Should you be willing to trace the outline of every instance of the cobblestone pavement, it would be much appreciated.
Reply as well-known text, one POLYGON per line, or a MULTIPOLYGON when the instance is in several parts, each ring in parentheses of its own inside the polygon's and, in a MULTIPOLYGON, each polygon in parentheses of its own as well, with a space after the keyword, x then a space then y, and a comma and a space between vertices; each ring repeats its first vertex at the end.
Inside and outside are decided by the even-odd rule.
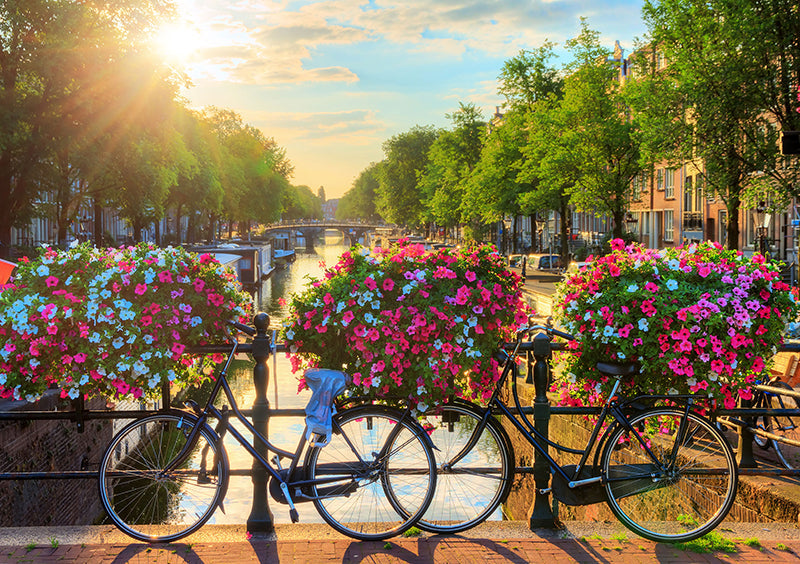
POLYGON ((795 524, 733 524, 728 529, 727 522, 714 534, 714 552, 701 553, 689 548, 648 541, 634 535, 615 523, 571 523, 563 530, 530 530, 521 522, 485 523, 461 535, 401 537, 385 542, 360 542, 342 536, 323 525, 278 525, 275 533, 252 536, 247 534, 243 526, 207 526, 185 541, 163 545, 146 544, 132 541, 111 527, 0 529, 0 564, 41 563, 133 564, 302 563, 514 563, 629 563, 738 562, 752 564, 771 562, 800 562, 800 531, 795 524))
POLYGON ((165 563, 286 563, 305 562, 317 564, 332 563, 488 563, 503 562, 518 563, 539 562, 552 564, 564 562, 594 563, 703 562, 741 562, 751 564, 763 562, 800 562, 800 541, 769 542, 759 546, 749 546, 743 542, 735 542, 735 553, 719 552, 702 554, 648 541, 587 538, 583 539, 467 539, 455 537, 432 537, 421 539, 399 539, 388 542, 362 542, 340 539, 331 541, 313 540, 271 540, 252 539, 246 542, 239 542, 156 545, 129 543, 12 547, 4 547, 0 557, 1 563, 165 563))

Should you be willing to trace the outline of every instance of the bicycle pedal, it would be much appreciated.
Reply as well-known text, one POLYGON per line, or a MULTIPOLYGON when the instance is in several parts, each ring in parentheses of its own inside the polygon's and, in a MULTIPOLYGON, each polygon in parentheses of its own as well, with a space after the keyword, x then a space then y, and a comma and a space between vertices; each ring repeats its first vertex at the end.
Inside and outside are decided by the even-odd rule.
POLYGON ((292 523, 295 523, 299 522, 299 514, 297 510, 295 509, 291 509, 290 512, 290 518, 292 523))

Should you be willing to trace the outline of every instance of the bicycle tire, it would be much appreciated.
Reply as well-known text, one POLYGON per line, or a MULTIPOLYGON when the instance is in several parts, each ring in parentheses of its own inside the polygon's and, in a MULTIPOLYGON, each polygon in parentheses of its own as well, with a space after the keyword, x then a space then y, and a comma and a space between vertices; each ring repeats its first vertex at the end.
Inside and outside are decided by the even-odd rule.
MULTIPOLYGON (((757 408, 764 408, 768 407, 769 400, 765 392, 756 391, 754 394, 754 401, 752 401, 752 407, 757 408)), ((772 441, 768 438, 755 433, 753 435, 753 442, 763 450, 767 450, 774 446, 773 445, 772 441)), ((761 415, 755 418, 754 424, 755 428, 765 431, 770 432, 770 428, 771 422, 769 417, 761 415)))
POLYGON ((98 481, 101 501, 110 518, 118 528, 133 538, 147 542, 171 542, 192 534, 210 519, 214 511, 224 498, 228 486, 229 472, 227 455, 216 434, 207 426, 202 429, 188 460, 177 469, 164 476, 161 471, 182 449, 189 434, 198 421, 195 416, 179 412, 169 412, 143 417, 130 423, 114 436, 101 461, 98 481))
POLYGON ((602 465, 608 505, 620 521, 631 530, 641 536, 657 542, 684 542, 700 537, 712 530, 724 519, 735 500, 738 482, 738 475, 733 452, 726 440, 711 422, 698 414, 688 413, 686 420, 686 433, 681 444, 677 444, 679 424, 684 415, 683 410, 665 407, 651 409, 633 416, 629 420, 633 430, 620 426, 611 434, 602 454, 602 465), (648 444, 657 461, 652 458, 638 440, 648 444))
POLYGON ((514 479, 515 461, 513 447, 505 430, 495 418, 490 416, 475 445, 465 456, 454 465, 448 464, 467 444, 477 426, 483 418, 484 410, 473 404, 459 401, 443 405, 440 412, 426 418, 426 426, 434 446, 434 453, 437 459, 437 479, 435 495, 428 510, 417 523, 417 527, 428 532, 446 534, 461 532, 477 525, 496 514, 500 505, 507 497, 514 479))
POLYGON ((383 540, 401 534, 413 526, 427 509, 433 497, 436 481, 435 458, 424 430, 416 421, 403 411, 385 406, 369 405, 343 410, 334 416, 332 439, 326 446, 309 449, 304 463, 308 480, 312 482, 308 488, 318 513, 329 525, 341 533, 360 540, 383 540), (386 491, 392 491, 396 499, 389 500, 386 491), (314 480, 324 480, 317 485, 314 480), (406 510, 398 510, 398 504, 406 510))
MULTIPOLYGON (((767 430, 771 433, 796 441, 800 441, 800 416, 787 415, 769 416, 767 430)), ((777 440, 769 439, 781 463, 788 469, 795 469, 800 468, 800 448, 777 440)), ((795 398, 767 392, 763 392, 769 399, 771 409, 800 409, 795 398)), ((769 383, 770 386, 793 391, 793 387, 779 379, 769 383)))

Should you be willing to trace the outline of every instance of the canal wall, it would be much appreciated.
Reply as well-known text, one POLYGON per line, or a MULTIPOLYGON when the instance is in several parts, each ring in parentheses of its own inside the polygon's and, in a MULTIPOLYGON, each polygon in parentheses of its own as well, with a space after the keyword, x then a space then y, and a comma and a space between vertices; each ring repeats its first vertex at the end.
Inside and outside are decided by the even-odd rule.
MULTIPOLYGON (((112 437, 112 422, 108 420, 86 420, 84 432, 80 433, 74 421, 42 421, 16 421, 0 422, 0 472, 12 472, 97 470, 101 458, 112 437)), ((0 527, 91 524, 103 513, 95 479, 36 479, 32 480, 0 480, 0 527)), ((50 411, 69 408, 69 404, 60 399, 57 390, 52 390, 36 403, 0 401, 0 411, 50 411)), ((87 409, 105 408, 105 401, 97 399, 87 402, 87 409)))
MULTIPOLYGON (((800 523, 800 484, 797 479, 777 476, 740 476, 736 501, 726 520, 738 522, 781 522, 800 523)), ((549 438, 555 442, 570 448, 583 449, 589 440, 593 423, 584 416, 559 414, 551 417, 549 424, 549 438)), ((504 507, 505 518, 513 520, 529 520, 532 508, 535 490, 533 474, 521 474, 516 476, 511 492, 504 507)), ((553 512, 557 519, 563 521, 573 520, 586 521, 616 521, 616 518, 604 502, 583 506, 569 506, 559 503, 553 498, 552 502, 553 512)), ((533 466, 533 449, 508 421, 502 421, 514 446, 517 467, 533 466)), ((522 407, 533 406, 535 392, 533 384, 517 383, 522 407)), ((549 452, 561 465, 577 464, 580 456, 560 452, 550 447, 549 452)), ((767 458, 762 463, 770 463, 767 458)))

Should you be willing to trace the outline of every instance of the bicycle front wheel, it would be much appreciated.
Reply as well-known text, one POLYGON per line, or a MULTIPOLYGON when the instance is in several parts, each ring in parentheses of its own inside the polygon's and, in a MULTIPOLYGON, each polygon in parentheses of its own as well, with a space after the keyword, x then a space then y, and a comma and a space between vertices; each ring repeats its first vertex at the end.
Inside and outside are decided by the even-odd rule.
POLYGON ((164 413, 141 418, 124 427, 112 440, 102 459, 99 476, 100 498, 109 516, 116 526, 131 537, 147 542, 171 542, 193 533, 207 522, 224 497, 228 483, 228 463, 226 453, 209 427, 201 429, 196 442, 184 463, 169 472, 162 471, 182 450, 197 421, 194 416, 180 413, 164 413))
POLYGON ((725 518, 735 499, 738 475, 732 450, 723 436, 708 420, 690 412, 684 420, 684 411, 671 408, 655 408, 631 417, 629 421, 633 430, 620 426, 611 435, 601 456, 609 507, 624 525, 641 536, 657 542, 683 542, 697 538, 711 531, 725 518))
POLYGON ((362 406, 340 412, 333 419, 333 434, 329 445, 310 449, 307 454, 305 465, 314 503, 322 518, 337 531, 360 540, 382 540, 402 533, 414 525, 430 504, 436 483, 435 459, 424 431, 416 421, 403 411, 381 406, 362 406))
POLYGON ((418 522, 416 527, 434 533, 454 533, 466 530, 494 516, 502 518, 500 506, 507 496, 513 482, 514 468, 514 457, 513 448, 507 434, 500 423, 492 416, 481 427, 484 411, 469 403, 454 402, 442 406, 438 414, 426 417, 437 460, 437 481, 435 495, 428 510, 418 522))

